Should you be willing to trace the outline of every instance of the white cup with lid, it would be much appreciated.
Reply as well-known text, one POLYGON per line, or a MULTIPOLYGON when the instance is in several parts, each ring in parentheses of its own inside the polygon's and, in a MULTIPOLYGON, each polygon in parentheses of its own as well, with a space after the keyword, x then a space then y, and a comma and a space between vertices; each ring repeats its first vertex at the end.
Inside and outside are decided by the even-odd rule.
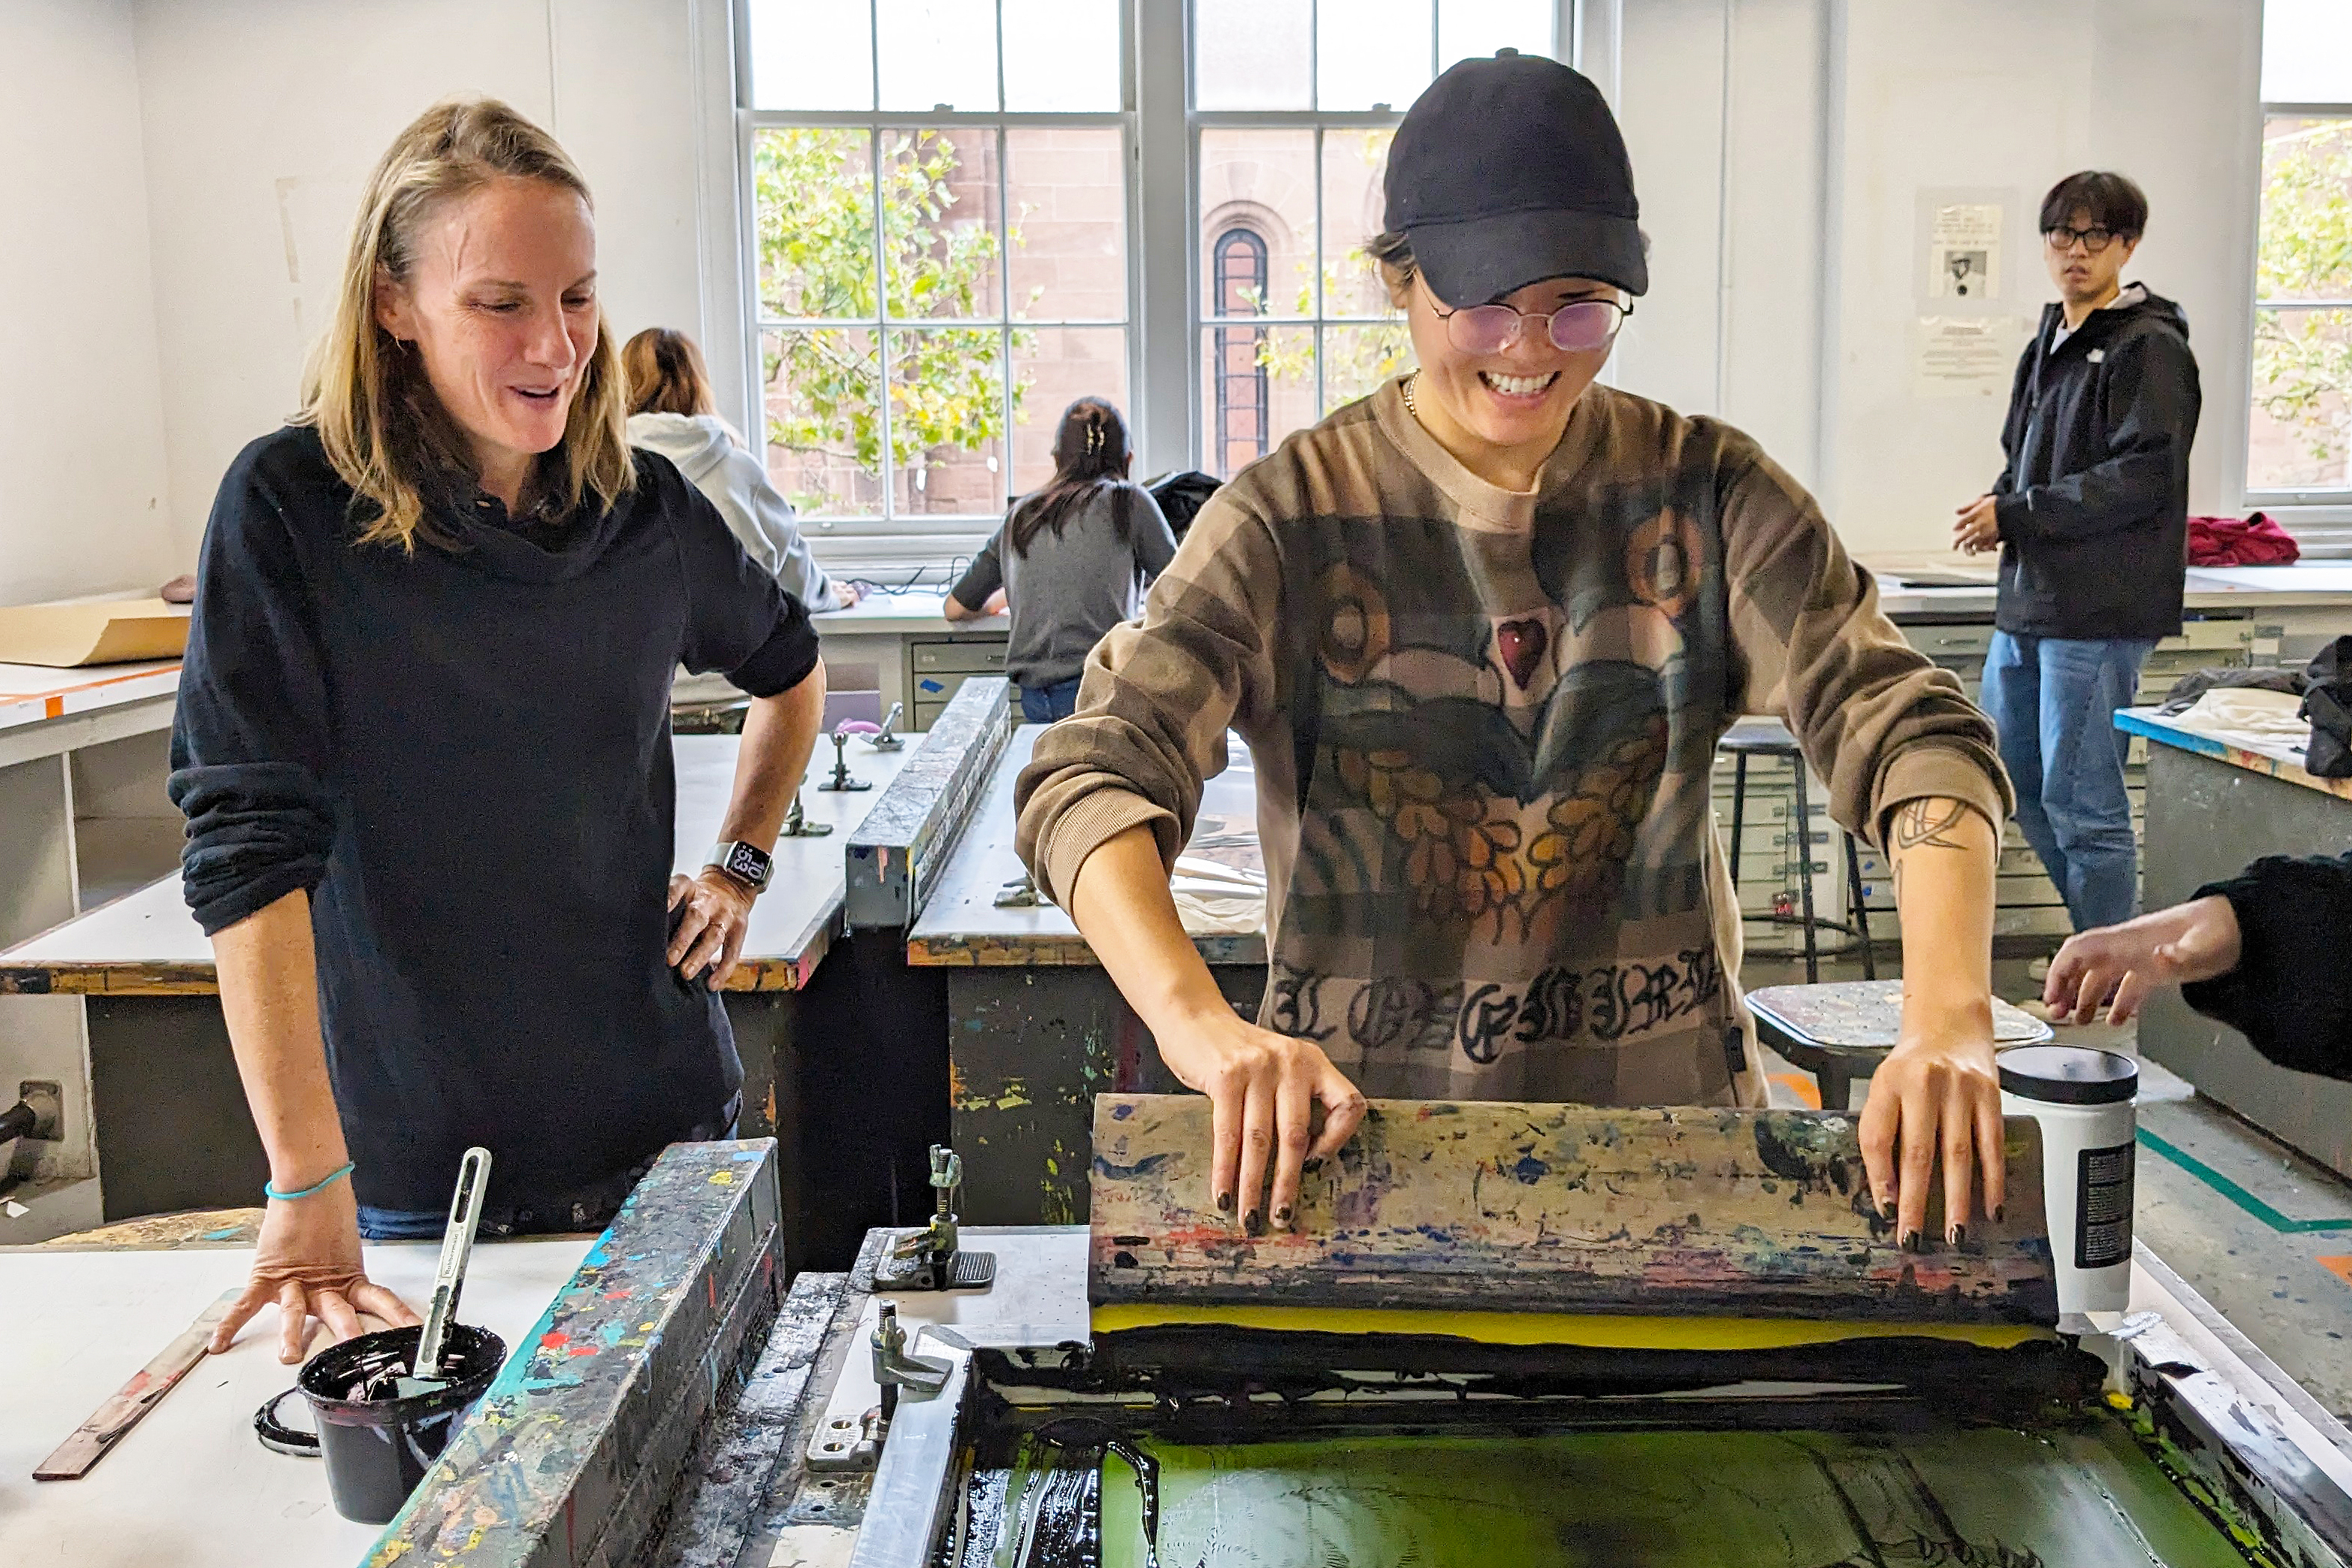
POLYGON ((2042 1132, 2045 1205, 2061 1314, 2125 1310, 2129 1300, 2135 1172, 2137 1062, 2126 1055, 2085 1047, 2046 1044, 2011 1047, 2000 1053, 1998 1062, 2005 1114, 2035 1118, 2042 1132))

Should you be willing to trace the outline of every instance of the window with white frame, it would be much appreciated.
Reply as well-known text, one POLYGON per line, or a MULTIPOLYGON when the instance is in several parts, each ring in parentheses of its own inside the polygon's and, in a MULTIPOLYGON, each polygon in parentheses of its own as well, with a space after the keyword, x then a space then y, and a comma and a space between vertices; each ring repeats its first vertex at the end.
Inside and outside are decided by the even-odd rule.
POLYGON ((1408 334, 1364 250, 1381 227, 1385 156, 1397 120, 1436 74, 1458 59, 1510 47, 1527 54, 1559 55, 1556 0, 1192 0, 1192 114, 1198 254, 1195 323, 1203 467, 1226 477, 1290 434, 1369 392, 1412 362, 1408 334))
POLYGON ((2340 507, 2352 502, 2352 8, 2336 0, 2265 0, 2262 75, 2263 121, 2246 489, 2251 502, 2275 505, 2299 501, 2340 507))
POLYGON ((965 539, 992 529, 1009 500, 1051 477, 1054 430, 1067 402, 1087 394, 1125 405, 1130 377, 1129 194, 1123 0, 743 0, 748 52, 745 163, 757 284, 753 319, 768 468, 775 485, 824 532, 965 539))

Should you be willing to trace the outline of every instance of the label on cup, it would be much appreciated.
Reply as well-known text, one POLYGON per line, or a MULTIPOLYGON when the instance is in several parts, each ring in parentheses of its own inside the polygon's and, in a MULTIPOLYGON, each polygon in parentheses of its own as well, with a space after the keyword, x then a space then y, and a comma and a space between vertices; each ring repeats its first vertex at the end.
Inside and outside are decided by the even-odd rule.
POLYGON ((2135 1148, 2130 1142, 2110 1147, 2083 1149, 2078 1155, 2074 1265, 2078 1268, 2104 1268, 2127 1260, 2131 1255, 2135 1175, 2135 1148))

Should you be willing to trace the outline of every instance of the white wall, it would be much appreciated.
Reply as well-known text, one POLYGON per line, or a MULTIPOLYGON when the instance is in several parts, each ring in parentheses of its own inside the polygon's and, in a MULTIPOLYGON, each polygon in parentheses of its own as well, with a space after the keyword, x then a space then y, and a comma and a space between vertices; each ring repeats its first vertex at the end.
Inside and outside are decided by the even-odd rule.
POLYGON ((163 418, 157 357, 131 6, 127 0, 9 0, 0 11, 0 605, 155 585, 178 571, 164 499, 163 418))
MULTIPOLYGON (((173 514, 183 547, 192 552, 223 470, 237 449, 295 409, 301 363, 330 312, 362 184, 391 138, 431 101, 461 91, 499 96, 553 132, 580 165, 597 199, 600 284, 612 325, 623 337, 646 325, 677 326, 702 335, 723 390, 740 354, 730 237, 707 237, 698 197, 707 183, 730 210, 731 165, 706 172, 708 115, 697 26, 723 11, 717 0, 236 0, 197 5, 180 0, 137 0, 135 15, 173 514)), ((724 134, 724 60, 715 87, 724 134)))
POLYGON ((1620 385, 1742 425, 1820 495, 1846 540, 1859 551, 1919 553, 1946 547, 1952 510, 1996 476, 2006 380, 1977 397, 1920 396, 1912 375, 1916 319, 1927 314, 2004 316, 2024 324, 2053 297, 2035 232, 2039 197, 2059 177, 2081 167, 2115 167, 2137 178, 2151 197, 2151 231, 2126 274, 2185 306, 2207 397, 2192 465, 2192 510, 2233 510, 2241 502, 2258 110, 2259 5, 2248 0, 1642 0, 1624 5, 1621 108, 1652 242, 1653 284, 1619 350, 1620 385), (1984 305, 1928 300, 1924 207, 1937 191, 2000 202, 2006 213, 2000 297, 1984 305), (1730 135, 1723 134, 1727 12, 1730 135))

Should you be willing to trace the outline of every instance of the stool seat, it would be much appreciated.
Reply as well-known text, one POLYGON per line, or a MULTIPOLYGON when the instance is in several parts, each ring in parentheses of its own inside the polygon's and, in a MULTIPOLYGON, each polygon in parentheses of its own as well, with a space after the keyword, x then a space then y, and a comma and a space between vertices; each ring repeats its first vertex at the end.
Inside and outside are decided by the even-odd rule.
POLYGON ((1768 717, 1749 716, 1737 719, 1718 742, 1717 750, 1728 752, 1796 757, 1801 755, 1801 749, 1793 734, 1780 720, 1768 717))
MULTIPOLYGON (((1759 1037, 1799 1068, 1814 1075, 1824 1110, 1846 1110, 1853 1079, 1870 1076, 1899 1039, 1902 981, 1885 980, 1767 987, 1749 994, 1746 999, 1757 1023, 1759 1037)), ((2052 1026, 1997 997, 1992 1003, 1996 1049, 2045 1043, 2055 1037, 2052 1026)))

